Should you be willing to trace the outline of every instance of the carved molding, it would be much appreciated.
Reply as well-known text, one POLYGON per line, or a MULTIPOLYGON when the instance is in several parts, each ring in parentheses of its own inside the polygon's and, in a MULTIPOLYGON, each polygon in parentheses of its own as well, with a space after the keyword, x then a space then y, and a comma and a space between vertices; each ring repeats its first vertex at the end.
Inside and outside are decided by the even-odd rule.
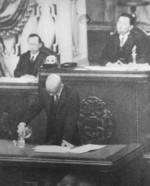
POLYGON ((79 121, 78 125, 81 139, 81 142, 84 144, 88 143, 99 144, 104 144, 109 142, 113 135, 115 126, 112 120, 112 116, 111 112, 107 109, 104 102, 96 97, 93 97, 91 96, 81 102, 81 106, 80 113, 79 121))

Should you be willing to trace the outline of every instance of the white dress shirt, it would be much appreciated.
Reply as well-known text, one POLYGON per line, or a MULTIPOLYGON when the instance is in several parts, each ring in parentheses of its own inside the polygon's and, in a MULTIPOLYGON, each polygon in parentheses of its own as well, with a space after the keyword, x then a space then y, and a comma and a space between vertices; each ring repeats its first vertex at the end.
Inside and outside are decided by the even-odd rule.
POLYGON ((30 60, 35 61, 36 57, 38 56, 39 52, 35 53, 37 54, 30 54, 30 60))
POLYGON ((119 35, 120 43, 120 47, 122 47, 125 43, 128 38, 128 37, 130 33, 129 31, 128 33, 127 33, 124 35, 119 35))

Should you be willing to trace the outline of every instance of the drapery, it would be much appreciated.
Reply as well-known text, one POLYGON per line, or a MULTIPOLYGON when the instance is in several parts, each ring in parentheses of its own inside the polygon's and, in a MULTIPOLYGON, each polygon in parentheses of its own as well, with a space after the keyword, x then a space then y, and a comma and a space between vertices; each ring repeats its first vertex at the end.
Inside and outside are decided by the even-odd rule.
POLYGON ((0 5, 0 36, 4 38, 8 38, 18 34, 21 32, 25 24, 28 20, 28 18, 29 18, 33 8, 35 4, 35 0, 1 0, 0 5))

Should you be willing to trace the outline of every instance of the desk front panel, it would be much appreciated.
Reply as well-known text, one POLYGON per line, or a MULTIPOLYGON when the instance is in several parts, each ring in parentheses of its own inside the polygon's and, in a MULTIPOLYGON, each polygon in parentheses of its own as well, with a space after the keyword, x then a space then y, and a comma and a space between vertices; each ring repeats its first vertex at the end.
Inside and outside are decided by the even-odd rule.
POLYGON ((99 150, 82 154, 62 153, 38 153, 33 150, 34 145, 28 145, 23 149, 17 148, 19 147, 14 147, 11 141, 0 140, 0 155, 1 177, 1 183, 5 183, 5 186, 10 186, 9 184, 14 182, 15 186, 23 186, 23 183, 32 182, 36 182, 40 186, 39 183, 48 176, 54 173, 62 175, 71 174, 81 174, 85 176, 91 176, 97 181, 97 185, 104 186, 112 186, 117 185, 124 186, 129 185, 136 186, 140 186, 140 181, 141 176, 140 167, 140 159, 142 155, 144 150, 143 145, 139 144, 121 145, 109 145, 99 150))

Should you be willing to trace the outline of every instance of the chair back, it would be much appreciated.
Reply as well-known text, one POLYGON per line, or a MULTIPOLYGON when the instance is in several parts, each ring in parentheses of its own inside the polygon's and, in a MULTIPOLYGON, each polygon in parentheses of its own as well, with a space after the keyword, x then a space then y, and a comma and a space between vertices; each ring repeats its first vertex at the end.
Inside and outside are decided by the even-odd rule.
POLYGON ((82 144, 105 144, 109 143, 114 131, 115 126, 113 121, 112 120, 112 116, 111 112, 107 109, 104 102, 96 97, 91 96, 81 101, 80 110, 80 115, 78 125, 81 141, 82 144))

